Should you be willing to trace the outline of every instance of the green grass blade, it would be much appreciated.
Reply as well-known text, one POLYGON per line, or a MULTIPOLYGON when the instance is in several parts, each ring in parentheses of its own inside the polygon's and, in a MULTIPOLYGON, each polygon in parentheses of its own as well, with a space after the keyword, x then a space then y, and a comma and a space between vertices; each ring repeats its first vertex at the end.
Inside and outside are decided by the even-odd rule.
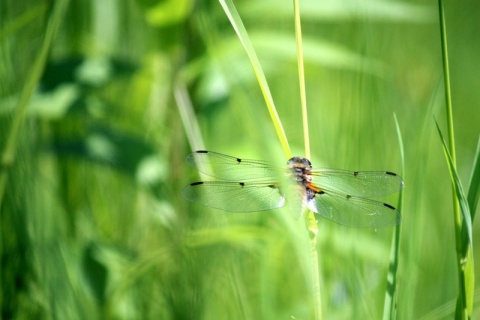
POLYGON ((463 187, 454 166, 452 157, 449 151, 438 123, 436 122, 437 129, 441 139, 443 148, 447 162, 455 193, 459 201, 459 202, 464 223, 466 224, 468 235, 468 239, 471 246, 473 242, 472 239, 472 224, 470 210, 467 198, 464 192, 463 187))
POLYGON ((459 299, 457 305, 456 318, 470 318, 473 308, 474 286, 474 280, 473 257, 472 255, 473 249, 472 223, 470 209, 467 198, 464 192, 463 187, 459 178, 451 155, 445 141, 438 123, 436 122, 437 129, 441 139, 443 148, 447 162, 455 194, 459 203, 463 220, 462 227, 460 231, 461 235, 460 234, 461 244, 457 243, 457 249, 460 245, 461 254, 457 262, 460 283, 459 282, 460 290, 459 299))
MULTIPOLYGON (((397 302, 397 273, 399 262, 400 235, 401 233, 401 224, 398 224, 395 228, 394 232, 389 265, 389 272, 387 278, 387 289, 385 295, 383 319, 385 320, 390 319, 395 319, 397 310, 396 306, 397 302)), ((401 132, 397 117, 394 113, 394 118, 396 126, 397 134, 400 150, 402 168, 401 175, 405 176, 405 161, 404 146, 401 132)), ((400 212, 402 211, 403 197, 403 192, 400 192, 400 194, 397 207, 400 212)))
POLYGON ((444 10, 443 5, 443 1, 439 0, 439 11, 440 19, 439 17, 440 24, 442 52, 442 58, 444 75, 445 91, 445 97, 447 112, 448 133, 449 141, 449 148, 454 166, 456 166, 456 160, 454 132, 453 121, 453 114, 451 98, 451 90, 449 70, 448 48, 446 30, 444 10))
POLYGON ((287 159, 291 158, 292 154, 282 125, 274 104, 269 87, 259 61, 244 25, 232 1, 230 0, 219 0, 220 3, 232 25, 247 54, 266 102, 267 107, 281 144, 282 148, 287 159))
POLYGON ((19 100, 14 112, 12 123, 3 147, 4 148, 0 157, 0 208, 2 203, 7 183, 9 170, 15 161, 15 154, 17 142, 19 138, 21 129, 24 121, 29 100, 39 81, 43 72, 53 40, 60 26, 69 1, 67 0, 55 1, 46 29, 44 38, 38 54, 32 65, 31 72, 24 86, 19 100))
POLYGON ((468 196, 468 201, 470 209, 472 223, 473 223, 478 202, 480 195, 480 137, 479 139, 475 155, 473 168, 471 177, 470 182, 468 196))
POLYGON ((190 97, 185 85, 181 80, 177 80, 175 84, 174 91, 174 95, 175 99, 179 112, 190 146, 192 150, 200 150, 205 149, 205 145, 198 122, 195 115, 190 97))
POLYGON ((448 48, 447 40, 446 23, 443 0, 438 0, 441 43, 445 90, 445 95, 449 144, 448 149, 437 123, 437 128, 442 140, 444 152, 446 156, 452 181, 454 191, 453 198, 453 205, 455 224, 456 243, 459 292, 456 309, 456 319, 467 319, 471 318, 473 307, 474 277, 473 268, 472 243, 472 223, 469 205, 456 171, 456 157, 453 118, 453 111, 451 97, 451 90, 449 69, 448 48))
MULTIPOLYGON (((302 37, 299 0, 294 0, 294 9, 295 29, 297 53, 299 84, 301 103, 302 117, 304 137, 305 153, 305 158, 311 158, 308 124, 308 116, 306 99, 305 78, 302 37)), ((318 320, 322 319, 321 297, 320 278, 320 272, 317 248, 317 242, 318 226, 313 212, 307 210, 307 229, 310 235, 311 263, 314 299, 314 309, 315 319, 318 320)))
POLYGON ((41 3, 35 6, 34 5, 30 6, 28 10, 24 12, 17 18, 14 21, 2 26, 2 28, 0 31, 0 42, 4 42, 6 37, 17 32, 40 16, 44 14, 47 9, 46 3, 41 3))
POLYGON ((299 0, 294 0, 294 6, 295 28, 296 40, 297 54, 298 70, 301 102, 302 116, 304 136, 305 152, 305 157, 311 159, 309 136, 308 123, 308 118, 306 98, 305 79, 304 65, 303 56, 303 52, 302 35, 301 26, 300 11, 299 0))
POLYGON ((309 232, 310 238, 310 249, 312 277, 313 286, 314 304, 314 312, 316 320, 321 320, 322 318, 321 296, 320 277, 320 273, 319 258, 317 249, 317 245, 318 225, 314 213, 310 211, 307 211, 305 216, 307 228, 309 232))

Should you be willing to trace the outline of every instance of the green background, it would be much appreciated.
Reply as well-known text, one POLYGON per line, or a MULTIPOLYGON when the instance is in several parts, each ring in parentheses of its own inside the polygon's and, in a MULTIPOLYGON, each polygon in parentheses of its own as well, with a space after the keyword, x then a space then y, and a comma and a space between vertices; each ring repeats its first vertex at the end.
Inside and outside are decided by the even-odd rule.
MULTIPOLYGON (((245 214, 226 213, 185 202, 179 195, 183 186, 200 178, 182 159, 194 148, 202 148, 244 158, 263 159, 282 165, 286 162, 248 58, 218 1, 168 0, 89 1, 71 0, 49 53, 42 77, 28 104, 26 118, 16 140, 16 154, 0 209, 0 302, 3 319, 313 319, 312 279, 309 273, 310 248, 304 225, 281 211, 245 214)), ((404 144, 405 185, 402 218, 397 306, 399 319, 452 319, 457 290, 451 182, 434 119, 446 133, 446 126, 437 1, 301 1, 307 98, 313 166, 356 170, 386 170, 402 173, 401 153, 393 117, 396 113, 404 144)), ((322 312, 325 319, 380 319, 383 309, 393 229, 359 229, 342 227, 319 217, 319 246, 322 312)), ((259 57, 294 155, 304 156, 292 1, 234 1, 259 57)), ((467 190, 480 129, 480 40, 480 3, 472 1, 446 1, 446 11, 458 171, 467 190)), ((4 148, 18 100, 31 74, 55 3, 51 1, 0 1, 0 153, 4 148)), ((479 226, 475 221, 473 228, 474 258, 478 258, 479 226)), ((477 292, 473 318, 480 317, 477 292)), ((383 200, 397 206, 398 194, 383 200)), ((476 278, 480 277, 480 263, 475 264, 476 278)))

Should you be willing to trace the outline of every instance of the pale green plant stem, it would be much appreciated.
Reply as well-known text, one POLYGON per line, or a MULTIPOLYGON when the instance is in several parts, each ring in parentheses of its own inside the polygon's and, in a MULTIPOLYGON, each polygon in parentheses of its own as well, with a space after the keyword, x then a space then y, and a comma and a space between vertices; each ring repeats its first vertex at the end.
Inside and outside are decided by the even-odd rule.
MULTIPOLYGON (((309 159, 311 157, 309 137, 307 104, 306 101, 305 76, 303 54, 300 8, 299 0, 294 0, 294 11, 295 27, 298 69, 300 94, 303 126, 305 151, 305 157, 309 159)), ((319 262, 317 248, 317 241, 318 227, 313 212, 307 210, 308 220, 307 229, 311 236, 310 244, 311 254, 311 259, 314 300, 315 319, 322 319, 320 277, 319 262)))
POLYGON ((309 138, 308 121, 307 105, 306 100, 305 77, 304 67, 303 52, 302 38, 299 0, 294 0, 295 31, 296 37, 297 56, 298 66, 299 81, 301 104, 302 116, 304 136, 305 152, 305 157, 309 159, 311 158, 309 138))
POLYGON ((20 96, 17 106, 15 107, 11 126, 6 138, 0 160, 0 207, 2 206, 3 198, 6 189, 8 178, 8 174, 15 161, 16 155, 16 150, 22 126, 24 121, 29 100, 39 81, 43 72, 53 40, 58 30, 68 4, 69 0, 58 0, 54 2, 53 7, 45 32, 44 39, 39 51, 32 65, 31 73, 27 79, 20 96))
MULTIPOLYGON (((390 255, 389 270, 387 278, 387 288, 385 298, 384 307, 383 320, 396 319, 397 313, 397 289, 398 277, 399 255, 401 228, 401 223, 396 225, 394 230, 393 241, 390 255)), ((404 146, 400 127, 395 113, 394 116, 400 150, 402 165, 401 175, 405 177, 405 161, 404 146)), ((401 211, 403 200, 403 191, 400 195, 397 209, 401 211)))
POLYGON ((198 122, 195 115, 190 97, 187 89, 185 85, 182 81, 177 79, 174 85, 174 96, 179 112, 190 146, 192 150, 204 150, 205 146, 204 142, 198 122))
POLYGON ((317 243, 318 225, 313 212, 306 210, 306 223, 310 238, 311 261, 312 279, 312 288, 314 297, 314 312, 316 320, 322 320, 321 292, 320 281, 320 274, 319 259, 317 249, 317 243))
MULTIPOLYGON (((456 318, 463 319, 469 319, 470 317, 467 305, 467 290, 468 284, 466 283, 467 279, 465 275, 465 257, 463 253, 462 236, 462 216, 460 210, 459 200, 456 195, 454 183, 452 180, 453 205, 454 223, 455 227, 457 263, 459 288, 459 292, 456 315, 456 318)), ((445 87, 445 96, 447 117, 448 135, 449 151, 451 158, 453 169, 456 170, 456 157, 453 118, 453 111, 451 97, 451 91, 449 69, 448 49, 443 0, 438 0, 440 27, 444 77, 445 87)))

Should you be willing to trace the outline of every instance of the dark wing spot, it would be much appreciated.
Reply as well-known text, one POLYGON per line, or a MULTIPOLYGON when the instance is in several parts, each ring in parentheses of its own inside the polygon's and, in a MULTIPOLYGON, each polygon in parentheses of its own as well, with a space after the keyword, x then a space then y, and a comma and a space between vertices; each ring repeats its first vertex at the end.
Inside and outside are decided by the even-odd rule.
POLYGON ((204 182, 193 182, 195 183, 191 183, 190 186, 194 186, 204 184, 204 182))
POLYGON ((392 172, 386 171, 387 176, 388 175, 396 176, 398 175, 392 172))
POLYGON ((245 183, 241 182, 238 184, 242 187, 246 186, 245 185, 245 183))
POLYGON ((346 195, 346 199, 350 199, 351 197, 351 195, 346 195))
POLYGON ((196 151, 196 153, 208 153, 208 151, 204 150, 200 150, 196 151))
POLYGON ((241 163, 242 160, 238 158, 236 159, 238 163, 241 163))
POLYGON ((396 210, 395 207, 392 206, 386 203, 383 204, 383 205, 391 209, 396 210))
POLYGON ((356 176, 360 173, 358 171, 354 171, 356 172, 353 172, 354 176, 356 176))

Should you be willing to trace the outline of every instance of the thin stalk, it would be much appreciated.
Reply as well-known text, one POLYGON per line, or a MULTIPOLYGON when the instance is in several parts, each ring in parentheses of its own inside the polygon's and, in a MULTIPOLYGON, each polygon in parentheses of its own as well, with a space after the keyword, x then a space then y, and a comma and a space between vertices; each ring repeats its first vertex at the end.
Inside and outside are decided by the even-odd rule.
MULTIPOLYGON (((462 247, 462 219, 459 202, 455 190, 454 182, 452 180, 453 205, 454 223, 455 227, 456 245, 457 262, 459 289, 459 294, 457 302, 456 319, 469 319, 469 314, 467 306, 467 287, 465 273, 465 262, 462 247)), ((444 73, 446 109, 447 115, 448 136, 449 150, 454 170, 456 170, 456 158, 454 132, 453 119, 453 111, 451 99, 451 90, 449 70, 448 48, 443 0, 438 0, 441 41, 443 69, 444 73)))
POLYGON ((22 126, 24 121, 29 100, 39 81, 43 72, 53 40, 58 30, 68 4, 68 0, 59 0, 53 2, 53 8, 45 31, 45 35, 42 44, 34 62, 29 76, 24 86, 19 100, 14 112, 11 126, 6 138, 4 148, 0 157, 0 208, 1 208, 7 184, 9 171, 15 162, 16 154, 16 150, 22 126))
POLYGON ((320 276, 319 259, 317 249, 317 243, 318 225, 314 213, 308 210, 306 217, 306 221, 310 237, 310 247, 312 278, 313 289, 314 297, 314 304, 315 320, 322 320, 321 297, 320 276))
MULTIPOLYGON (((401 223, 395 226, 390 257, 389 270, 387 281, 387 287, 384 305, 384 309, 383 320, 396 319, 397 311, 397 287, 398 277, 399 255, 401 228, 401 223)), ((397 131, 397 135, 399 143, 402 165, 401 175, 405 177, 405 161, 404 146, 400 128, 396 115, 394 113, 394 117, 397 131)), ((397 207, 401 212, 403 200, 403 191, 400 194, 397 207)))
MULTIPOLYGON (((301 22, 299 0, 294 0, 294 10, 295 28, 299 81, 303 128, 304 133, 305 155, 306 159, 311 157, 310 149, 307 106, 306 100, 305 77, 302 39, 301 22)), ((318 227, 313 212, 307 211, 308 219, 308 226, 307 228, 311 236, 310 241, 312 274, 314 297, 315 319, 322 319, 321 306, 320 272, 319 267, 319 262, 317 248, 317 241, 318 227)))
POLYGON ((174 85, 174 96, 179 112, 190 146, 192 150, 204 150, 205 146, 197 119, 196 119, 192 104, 188 91, 184 83, 177 79, 174 85))
POLYGON ((449 147, 453 162, 456 167, 456 160, 455 149, 454 136, 453 115, 453 111, 451 99, 451 89, 449 69, 448 54, 448 50, 446 30, 444 10, 443 5, 443 1, 439 0, 440 29, 441 35, 442 57, 443 69, 444 73, 445 91, 445 96, 447 116, 448 133, 449 141, 449 147))
POLYGON ((303 129, 304 133, 305 155, 306 158, 310 159, 310 146, 309 141, 308 118, 306 98, 305 78, 302 41, 301 22, 300 15, 299 0, 294 0, 295 31, 296 36, 297 58, 298 64, 300 93, 302 114, 303 129))

